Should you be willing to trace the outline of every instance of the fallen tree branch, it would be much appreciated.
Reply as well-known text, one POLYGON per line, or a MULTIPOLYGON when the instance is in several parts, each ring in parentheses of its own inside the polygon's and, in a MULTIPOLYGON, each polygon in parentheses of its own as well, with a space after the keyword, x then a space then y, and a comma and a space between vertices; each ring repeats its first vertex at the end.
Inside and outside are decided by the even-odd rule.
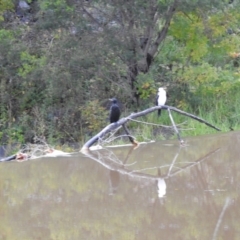
MULTIPOLYGON (((129 121, 136 118, 146 115, 159 109, 166 110, 171 110, 191 118, 195 120, 205 124, 210 127, 218 131, 222 131, 220 129, 209 123, 203 119, 196 116, 192 114, 188 113, 176 108, 171 106, 164 105, 162 106, 158 106, 152 107, 140 112, 136 113, 131 113, 128 117, 122 118, 117 122, 113 123, 110 124, 100 131, 100 132, 85 143, 82 148, 81 151, 84 150, 89 149, 93 144, 99 140, 106 134, 119 127, 119 126, 123 126, 125 124, 129 121)), ((131 141, 133 144, 137 144, 137 142, 133 140, 133 142, 131 141)), ((181 139, 179 135, 178 137, 180 140, 180 141, 182 144, 181 139)), ((176 132, 176 126, 174 123, 175 127, 174 128, 176 132)), ((173 120, 172 118, 171 122, 173 120)))
POLYGON ((137 143, 136 142, 132 136, 131 135, 128 129, 125 124, 121 125, 123 126, 123 128, 125 131, 130 141, 133 145, 137 143))

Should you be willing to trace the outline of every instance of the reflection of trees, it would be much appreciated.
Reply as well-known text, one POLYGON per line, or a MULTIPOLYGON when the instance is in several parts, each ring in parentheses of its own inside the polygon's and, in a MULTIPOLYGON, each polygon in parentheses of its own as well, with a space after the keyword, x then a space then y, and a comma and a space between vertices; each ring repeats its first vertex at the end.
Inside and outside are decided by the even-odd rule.
POLYGON ((0 236, 4 239, 52 239, 159 239, 159 235, 163 239, 212 239, 216 228, 216 236, 225 239, 235 239, 239 236, 238 221, 240 211, 237 207, 240 203, 238 194, 239 162, 234 160, 236 153, 229 152, 229 156, 225 153, 226 147, 226 142, 216 144, 209 141, 207 146, 200 148, 195 142, 190 149, 173 147, 162 147, 158 144, 151 144, 141 145, 135 151, 131 148, 106 149, 90 152, 85 155, 77 155, 71 158, 41 159, 20 163, 4 163, 0 164, 1 216, 0 236), (164 179, 167 187, 165 197, 158 199, 157 182, 159 178, 164 179), (227 208, 223 211, 227 196, 231 201, 227 208), (220 217, 222 212, 224 212, 222 219, 220 217))
MULTIPOLYGON (((181 175, 185 172, 190 172, 189 178, 182 178, 185 180, 180 191, 188 197, 181 198, 196 204, 196 211, 182 212, 181 208, 174 210, 171 204, 167 204, 166 208, 161 207, 163 201, 158 201, 154 200, 152 205, 151 218, 152 222, 159 224, 161 221, 160 229, 165 231, 167 237, 169 231, 179 230, 183 226, 188 226, 191 230, 198 228, 199 220, 197 225, 196 222, 203 213, 198 209, 201 205, 206 213, 210 214, 211 222, 207 227, 213 231, 214 227, 214 223, 216 223, 218 217, 219 205, 215 203, 214 199, 210 192, 204 192, 210 188, 210 182, 208 181, 208 177, 210 169, 208 169, 207 165, 202 163, 208 160, 212 159, 212 155, 216 154, 220 149, 218 148, 208 153, 192 162, 179 165, 177 161, 181 148, 176 153, 171 163, 168 167, 168 169, 164 175, 161 174, 161 166, 152 167, 158 170, 158 175, 153 175, 144 173, 145 169, 133 170, 128 168, 126 159, 130 158, 129 157, 129 153, 133 152, 131 148, 127 156, 128 157, 121 162, 120 160, 116 161, 116 156, 113 158, 112 154, 109 154, 109 150, 105 150, 98 152, 88 152, 87 156, 96 161, 111 171, 118 172, 119 175, 128 175, 132 179, 139 182, 150 182, 153 186, 157 181, 157 186, 161 185, 166 188, 166 181, 174 183, 174 179, 179 175, 181 175), (163 215, 172 215, 172 219, 173 223, 169 223, 169 218, 164 219, 163 215), (189 191, 193 193, 193 194, 189 196, 189 191), (161 209, 161 213, 159 213, 159 209, 161 209), (178 216, 176 220, 174 216, 178 216)), ((188 234, 182 232, 182 236, 186 237, 183 239, 192 239, 188 229, 188 234)), ((162 198, 166 193, 158 195, 162 198)), ((210 231, 206 233, 206 237, 210 235, 210 231)), ((167 190, 162 188, 162 191, 167 190)), ((181 207, 184 209, 185 205, 181 207)), ((201 224, 205 225, 203 221, 201 224)), ((159 187, 158 192, 159 194, 159 187)))

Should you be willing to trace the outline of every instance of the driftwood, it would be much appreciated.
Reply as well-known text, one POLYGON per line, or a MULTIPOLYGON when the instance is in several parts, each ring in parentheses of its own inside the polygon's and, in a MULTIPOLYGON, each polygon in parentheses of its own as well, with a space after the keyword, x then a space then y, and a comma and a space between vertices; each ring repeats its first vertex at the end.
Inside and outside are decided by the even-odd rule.
POLYGON ((0 162, 2 162, 16 160, 20 161, 28 159, 30 156, 27 155, 27 154, 19 152, 19 153, 6 157, 0 159, 0 162))
POLYGON ((121 126, 123 127, 130 141, 135 145, 137 145, 137 143, 131 135, 130 135, 126 125, 127 122, 133 119, 146 115, 159 109, 167 110, 174 129, 176 133, 181 144, 183 143, 183 141, 180 136, 179 132, 174 122, 171 112, 172 111, 176 112, 191 118, 195 119, 195 120, 205 124, 210 127, 218 131, 222 131, 220 129, 214 126, 203 119, 198 117, 194 115, 183 111, 177 108, 170 106, 165 105, 161 106, 157 106, 149 108, 143 111, 137 113, 133 113, 126 117, 122 118, 117 122, 113 123, 110 124, 100 131, 100 132, 85 143, 82 148, 81 151, 83 151, 90 148, 92 145, 103 137, 108 133, 116 129, 121 126))

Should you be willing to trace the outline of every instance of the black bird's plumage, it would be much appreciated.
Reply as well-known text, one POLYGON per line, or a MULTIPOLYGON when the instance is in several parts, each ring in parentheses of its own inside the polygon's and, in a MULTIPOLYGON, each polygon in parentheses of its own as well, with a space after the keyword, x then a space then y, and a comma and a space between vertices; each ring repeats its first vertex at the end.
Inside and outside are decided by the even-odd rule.
POLYGON ((112 104, 110 108, 110 123, 113 123, 118 121, 120 117, 120 113, 121 114, 119 106, 116 98, 111 99, 109 100, 113 103, 112 104))

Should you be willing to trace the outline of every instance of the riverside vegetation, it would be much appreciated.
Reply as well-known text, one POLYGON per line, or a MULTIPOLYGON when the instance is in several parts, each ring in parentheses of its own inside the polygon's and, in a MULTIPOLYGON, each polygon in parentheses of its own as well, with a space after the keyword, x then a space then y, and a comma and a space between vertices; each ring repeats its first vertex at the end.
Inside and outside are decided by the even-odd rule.
MULTIPOLYGON (((13 142, 25 143, 30 142, 37 136, 50 143, 85 142, 88 138, 102 129, 108 122, 109 98, 117 97, 121 104, 122 116, 126 116, 133 111, 139 111, 154 105, 155 95, 159 86, 167 86, 169 97, 166 105, 173 106, 201 117, 224 131, 236 130, 240 128, 239 116, 240 82, 240 39, 239 32, 240 14, 238 1, 193 0, 150 0, 112 1, 104 0, 88 1, 62 0, 58 1, 44 0, 32 0, 24 1, 27 7, 22 8, 18 0, 0 1, 0 143, 5 144, 13 142)), ((140 140, 172 138, 172 132, 168 129, 155 126, 131 122, 128 129, 140 140)), ((182 136, 207 134, 215 131, 195 121, 174 114, 174 121, 180 126, 182 136)), ((152 113, 140 120, 163 125, 170 125, 167 112, 163 111, 162 115, 158 120, 157 113, 152 113)))

